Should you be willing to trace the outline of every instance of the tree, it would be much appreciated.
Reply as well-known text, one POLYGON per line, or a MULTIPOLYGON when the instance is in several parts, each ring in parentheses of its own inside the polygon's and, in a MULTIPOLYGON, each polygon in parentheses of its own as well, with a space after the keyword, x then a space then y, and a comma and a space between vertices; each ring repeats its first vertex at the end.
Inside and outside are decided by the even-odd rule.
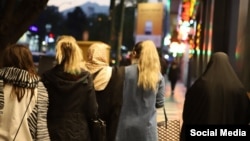
MULTIPOLYGON (((3 51, 6 47, 8 45, 17 42, 20 37, 28 30, 28 28, 36 19, 44 9, 46 7, 48 0, 1 0, 0 5, 0 58, 2 55, 3 51)), ((0 62, 0 67, 1 65, 1 60, 0 62)))
POLYGON ((69 30, 67 34, 74 36, 77 40, 82 40, 82 34, 84 30, 85 30, 88 25, 87 17, 86 15, 80 7, 76 7, 73 11, 67 14, 67 22, 66 20, 67 27, 69 30))
POLYGON ((100 41, 104 42, 108 44, 109 42, 109 38, 110 30, 109 23, 110 21, 108 16, 104 14, 100 13, 93 15, 89 18, 89 29, 88 27, 89 35, 89 40, 96 41, 100 41))
POLYGON ((138 3, 147 2, 149 1, 147 0, 120 0, 118 4, 117 5, 115 4, 119 1, 117 0, 110 0, 110 15, 111 19, 110 26, 110 41, 109 43, 112 48, 113 53, 115 50, 116 52, 116 60, 118 61, 120 50, 120 49, 119 45, 124 44, 129 47, 134 43, 133 34, 134 36, 134 13, 138 3), (133 5, 129 8, 127 8, 126 5, 133 5), (123 39, 123 37, 126 37, 126 39, 123 39), (125 9, 123 12, 123 8, 125 9), (126 30, 126 31, 124 30, 125 28, 126 30), (122 42, 122 43, 119 42, 123 41, 122 42))
POLYGON ((43 40, 44 42, 44 38, 48 33, 49 32, 53 33, 55 36, 55 37, 62 34, 66 32, 67 28, 66 30, 65 24, 65 20, 62 14, 58 11, 58 7, 52 6, 47 6, 43 12, 40 15, 37 19, 33 24, 34 25, 38 27, 38 32, 37 32, 40 38, 39 39, 39 43, 40 45, 43 40), (46 28, 46 24, 50 24, 51 26, 51 27, 50 31, 47 31, 46 28))
POLYGON ((132 48, 134 45, 135 41, 134 37, 135 21, 135 7, 126 7, 125 10, 124 20, 123 33, 123 37, 124 37, 122 41, 123 41, 123 45, 125 45, 130 50, 132 50, 132 48))

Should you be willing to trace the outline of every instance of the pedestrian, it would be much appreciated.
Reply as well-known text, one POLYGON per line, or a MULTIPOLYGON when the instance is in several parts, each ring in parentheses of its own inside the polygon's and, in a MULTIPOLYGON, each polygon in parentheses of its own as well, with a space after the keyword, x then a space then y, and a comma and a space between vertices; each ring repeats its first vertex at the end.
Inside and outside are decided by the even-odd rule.
POLYGON ((194 83, 191 87, 187 90, 184 103, 183 116, 183 122, 181 134, 181 140, 185 141, 186 139, 185 133, 188 126, 197 125, 240 125, 242 124, 247 125, 249 122, 250 106, 250 102, 248 98, 246 90, 233 69, 229 61, 227 54, 222 52, 217 52, 212 55, 204 72, 194 83))
POLYGON ((160 65, 159 56, 154 43, 150 40, 146 40, 137 43, 134 47, 132 53, 132 60, 133 64, 125 67, 125 77, 123 89, 123 103, 118 125, 116 137, 116 141, 158 141, 157 128, 157 123, 156 118, 157 112, 156 108, 160 108, 164 106, 165 84, 164 78, 161 73, 161 69, 160 65))
POLYGON ((165 80, 165 84, 167 80, 168 63, 169 62, 165 59, 160 51, 158 51, 159 55, 160 62, 161 68, 161 73, 163 76, 165 80))
POLYGON ((167 60, 163 57, 162 56, 161 54, 160 57, 161 71, 162 75, 165 76, 167 72, 168 68, 168 64, 167 60))
POLYGON ((42 74, 42 79, 48 91, 49 95, 48 122, 48 127, 50 136, 52 141, 91 141, 90 131, 89 128, 90 124, 90 120, 95 118, 97 114, 97 110, 98 106, 96 100, 94 87, 92 78, 90 74, 87 70, 83 62, 83 54, 74 37, 66 35, 61 35, 56 43, 56 65, 51 69, 42 74))
POLYGON ((49 141, 50 139, 48 132, 47 123, 48 94, 36 71, 36 69, 33 62, 32 55, 29 49, 26 45, 18 44, 9 45, 4 51, 3 56, 2 65, 0 71, 0 140, 3 141, 35 141, 33 140, 42 141, 49 141))
POLYGON ((89 71, 93 76, 94 85, 96 94, 96 96, 99 107, 98 109, 100 118, 104 120, 106 123, 106 140, 109 141, 114 141, 115 139, 116 131, 122 104, 122 95, 124 75, 124 67, 109 66, 109 62, 108 57, 106 54, 108 54, 108 45, 104 43, 93 43, 88 49, 87 57, 86 66, 89 71))
POLYGON ((176 60, 173 60, 170 65, 169 71, 168 74, 168 78, 170 82, 171 90, 171 96, 175 95, 174 94, 174 92, 178 79, 179 81, 180 75, 180 68, 176 60))
POLYGON ((131 59, 126 57, 128 56, 121 55, 120 54, 120 59, 119 66, 127 66, 131 64, 130 60, 131 59))

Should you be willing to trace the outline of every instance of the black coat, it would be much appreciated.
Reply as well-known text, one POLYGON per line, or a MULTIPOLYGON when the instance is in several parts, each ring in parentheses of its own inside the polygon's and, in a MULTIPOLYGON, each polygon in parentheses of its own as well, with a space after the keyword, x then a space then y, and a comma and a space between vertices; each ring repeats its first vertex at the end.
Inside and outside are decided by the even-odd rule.
POLYGON ((89 72, 85 71, 78 75, 72 75, 64 72, 61 66, 57 66, 52 69, 44 73, 42 77, 44 84, 48 91, 49 97, 48 120, 48 127, 50 136, 52 141, 90 141, 89 120, 95 117, 97 113, 97 103, 93 83, 92 78, 89 72))
POLYGON ((169 69, 168 76, 169 80, 172 81, 177 81, 180 77, 180 70, 179 66, 175 63, 173 64, 171 64, 169 69))
POLYGON ((205 71, 194 83, 187 91, 186 93, 183 112, 183 123, 181 135, 181 140, 185 140, 185 133, 187 126, 200 125, 232 125, 243 124, 247 125, 249 123, 250 105, 249 100, 247 96, 247 92, 241 82, 238 78, 232 67, 226 54, 221 52, 213 54, 210 60, 205 71))
POLYGON ((119 118, 122 105, 122 99, 123 95, 122 94, 123 90, 124 74, 124 67, 113 67, 112 72, 112 74, 108 84, 104 90, 100 91, 96 91, 96 96, 98 103, 99 107, 98 109, 100 117, 105 121, 106 121, 107 131, 106 130, 107 136, 107 141, 114 141, 115 139, 117 128, 119 118))

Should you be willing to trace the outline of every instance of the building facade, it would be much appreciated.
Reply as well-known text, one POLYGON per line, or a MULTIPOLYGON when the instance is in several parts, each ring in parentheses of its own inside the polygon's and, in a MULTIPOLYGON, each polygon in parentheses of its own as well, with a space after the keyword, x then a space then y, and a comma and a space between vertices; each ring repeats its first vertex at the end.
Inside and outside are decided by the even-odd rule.
POLYGON ((202 74, 212 53, 220 51, 227 53, 229 56, 231 63, 247 90, 250 91, 250 68, 249 64, 250 54, 250 17, 250 13, 249 8, 250 4, 249 0, 199 0, 198 3, 197 11, 195 15, 195 19, 197 23, 195 36, 194 37, 194 52, 192 56, 189 60, 189 83, 186 85, 190 85, 198 76, 202 74))

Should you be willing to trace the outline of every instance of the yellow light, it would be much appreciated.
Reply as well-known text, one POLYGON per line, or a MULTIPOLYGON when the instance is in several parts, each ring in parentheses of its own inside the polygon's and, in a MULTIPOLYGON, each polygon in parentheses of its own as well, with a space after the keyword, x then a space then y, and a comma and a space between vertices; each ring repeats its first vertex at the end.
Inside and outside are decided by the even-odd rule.
POLYGON ((198 37, 196 40, 197 45, 200 41, 200 39, 198 37))
POLYGON ((198 38, 200 36, 200 32, 198 32, 197 35, 198 38))

